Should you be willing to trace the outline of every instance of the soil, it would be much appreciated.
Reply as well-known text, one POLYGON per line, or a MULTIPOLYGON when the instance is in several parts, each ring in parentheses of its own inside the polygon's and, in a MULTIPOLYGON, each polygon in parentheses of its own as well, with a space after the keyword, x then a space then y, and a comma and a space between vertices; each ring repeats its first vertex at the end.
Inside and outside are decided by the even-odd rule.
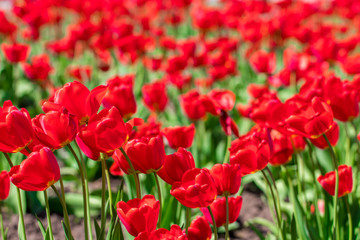
MULTIPOLYGON (((272 221, 270 211, 266 203, 262 199, 262 194, 254 186, 250 185, 251 186, 246 186, 244 192, 242 193, 243 201, 242 209, 239 217, 237 221, 240 225, 239 229, 234 230, 230 232, 231 239, 238 240, 246 239, 249 240, 253 240, 260 239, 250 227, 245 227, 244 222, 255 217, 260 217, 272 221)), ((25 214, 25 222, 27 237, 28 240, 39 240, 43 239, 35 216, 31 214, 25 214)), ((15 214, 11 216, 4 216, 4 222, 5 228, 9 227, 8 234, 8 240, 19 240, 17 230, 18 218, 15 214)), ((63 220, 62 216, 52 213, 51 218, 55 240, 62 239, 66 239, 62 228, 61 221, 63 220)), ((84 239, 83 221, 80 220, 70 215, 70 219, 73 235, 75 239, 84 239)), ((47 222, 45 214, 39 216, 45 228, 47 227, 47 222)), ((265 235, 268 230, 262 226, 257 226, 260 231, 265 235)))

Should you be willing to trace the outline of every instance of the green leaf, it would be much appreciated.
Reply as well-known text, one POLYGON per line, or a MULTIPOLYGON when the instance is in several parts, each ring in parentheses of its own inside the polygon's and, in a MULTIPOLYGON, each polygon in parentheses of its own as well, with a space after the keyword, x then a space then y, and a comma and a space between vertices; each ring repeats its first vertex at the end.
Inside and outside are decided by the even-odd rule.
POLYGON ((69 230, 65 224, 64 221, 61 221, 62 226, 64 231, 66 240, 71 240, 73 239, 72 235, 71 235, 69 230))
POLYGON ((95 218, 94 219, 94 224, 95 228, 96 238, 99 239, 101 233, 101 229, 95 218))
POLYGON ((43 237, 45 240, 46 232, 45 227, 43 225, 41 221, 35 213, 35 216, 36 218, 40 229, 43 237))
POLYGON ((51 229, 47 228, 44 240, 50 240, 50 230, 51 229))
POLYGON ((261 232, 259 230, 254 224, 248 222, 249 227, 251 228, 260 239, 261 240, 265 240, 265 238, 261 232))
POLYGON ((252 219, 247 221, 247 224, 259 224, 264 226, 268 228, 272 233, 276 234, 278 233, 278 229, 277 226, 273 225, 275 224, 273 223, 268 220, 258 217, 252 219))
POLYGON ((292 217, 291 226, 291 240, 296 240, 297 238, 296 223, 295 217, 293 213, 292 217))

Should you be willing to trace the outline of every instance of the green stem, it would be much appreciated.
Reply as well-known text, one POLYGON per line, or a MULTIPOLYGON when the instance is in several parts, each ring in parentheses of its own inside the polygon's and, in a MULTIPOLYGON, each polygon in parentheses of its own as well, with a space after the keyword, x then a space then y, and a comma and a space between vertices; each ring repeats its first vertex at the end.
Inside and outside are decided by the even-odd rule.
POLYGON ((339 239, 339 231, 337 222, 338 214, 337 215, 338 209, 337 210, 338 200, 339 182, 338 162, 338 160, 335 153, 333 148, 329 140, 325 134, 323 134, 323 136, 325 139, 329 147, 332 157, 333 164, 335 169, 336 179, 335 185, 334 204, 334 217, 333 228, 334 233, 333 237, 336 239, 339 239))
POLYGON ((84 234, 85 240, 88 240, 89 238, 89 234, 90 232, 90 236, 92 235, 90 231, 89 233, 89 221, 90 223, 88 212, 87 210, 89 207, 87 199, 88 197, 87 193, 86 188, 84 173, 81 162, 73 149, 69 143, 67 146, 74 157, 78 165, 79 169, 82 186, 83 199, 84 211, 84 230, 85 236, 84 234))
POLYGON ((10 167, 11 169, 13 167, 13 163, 12 163, 10 158, 8 154, 8 153, 3 152, 4 155, 6 159, 7 160, 10 167))
POLYGON ((191 208, 186 207, 186 211, 185 220, 186 221, 185 224, 186 232, 186 236, 188 233, 188 229, 190 225, 191 215, 191 208))
MULTIPOLYGON (((70 234, 72 235, 71 233, 71 229, 70 222, 67 209, 65 195, 63 180, 61 176, 60 177, 60 181, 59 179, 60 185, 61 193, 63 204, 65 219, 65 224, 67 224, 69 229, 70 234)), ((56 189, 55 186, 54 188, 56 189)))
POLYGON ((349 238, 347 239, 353 239, 353 228, 352 219, 351 212, 348 201, 348 196, 346 196, 345 195, 344 200, 346 206, 348 218, 349 224, 349 238))
POLYGON ((274 193, 273 188, 264 170, 261 170, 262 173, 266 182, 270 189, 272 197, 275 210, 277 218, 279 234, 282 239, 284 240, 283 232, 281 230, 281 222, 282 222, 280 209, 278 207, 277 202, 275 198, 275 194, 274 193))
POLYGON ((50 239, 53 240, 54 240, 54 238, 53 233, 51 220, 50 215, 50 210, 48 198, 47 194, 47 190, 44 190, 43 193, 44 193, 44 197, 46 208, 46 212, 48 224, 48 227, 50 235, 50 239))
POLYGON ((5 234, 3 221, 2 210, 2 202, 0 202, 0 219, 1 235, 3 240, 7 239, 6 238, 5 234))
POLYGON ((229 155, 230 153, 228 149, 230 148, 231 144, 231 134, 227 136, 227 142, 225 151, 223 163, 228 163, 229 161, 229 155))
MULTIPOLYGON (((22 205, 20 190, 20 189, 16 187, 17 195, 18 208, 19 214, 19 220, 21 223, 21 227, 24 240, 26 240, 26 232, 25 228, 23 212, 22 205)), ((8 154, 4 152, 3 153, 9 164, 11 168, 13 167, 13 163, 12 163, 10 158, 8 154)))
POLYGON ((26 147, 25 145, 25 148, 30 155, 32 152, 27 145, 26 147))
POLYGON ((51 186, 51 187, 59 199, 60 203, 61 204, 63 209, 64 219, 65 224, 67 227, 69 231, 71 238, 72 238, 71 226, 70 224, 69 217, 65 200, 65 196, 63 191, 61 196, 60 194, 54 185, 51 186))
POLYGON ((226 204, 226 217, 225 232, 225 240, 229 240, 230 239, 229 236, 229 201, 227 193, 225 196, 226 204))
POLYGON ((158 227, 159 229, 161 225, 162 213, 162 200, 161 189, 157 174, 154 172, 155 179, 157 187, 159 200, 160 204, 159 219, 158 223, 158 227))
POLYGON ((106 164, 105 159, 101 159, 102 178, 102 189, 101 193, 102 198, 101 205, 101 230, 104 231, 105 231, 106 219, 105 206, 106 196, 106 185, 105 172, 106 164))
POLYGON ((316 178, 314 169, 316 169, 313 157, 313 155, 311 143, 308 139, 304 138, 309 148, 309 159, 313 170, 311 171, 314 184, 314 197, 315 203, 314 201, 315 210, 316 222, 319 230, 320 238, 323 238, 324 235, 323 230, 322 222, 320 218, 320 214, 318 206, 318 194, 317 189, 316 187, 318 183, 316 178))
POLYGON ((90 202, 89 191, 87 175, 87 171, 85 159, 83 157, 82 153, 78 144, 75 144, 79 153, 81 161, 82 168, 84 179, 85 187, 86 205, 87 205, 86 210, 88 218, 87 227, 89 230, 90 236, 89 234, 90 240, 94 239, 93 238, 92 231, 91 219, 90 210, 90 202))
POLYGON ((218 238, 216 223, 213 213, 210 207, 211 206, 208 206, 208 210, 211 216, 213 225, 213 229, 215 240, 219 239, 218 238))
POLYGON ((338 234, 339 236, 339 231, 337 221, 338 215, 337 217, 338 210, 337 212, 338 199, 339 181, 339 175, 337 167, 335 170, 336 178, 335 192, 334 197, 334 213, 333 230, 333 238, 335 239, 339 239, 338 234))
POLYGON ((334 167, 337 169, 338 167, 337 158, 334 150, 329 140, 325 134, 323 134, 323 136, 325 139, 329 147, 329 149, 331 153, 334 167))
POLYGON ((110 213, 112 217, 114 215, 113 208, 114 208, 112 196, 112 192, 110 179, 109 172, 108 168, 106 166, 105 171, 105 173, 108 187, 108 191, 110 204, 111 208, 110 206, 110 213))
POLYGON ((133 177, 134 177, 135 181, 137 196, 137 198, 141 199, 141 193, 140 182, 138 176, 138 175, 135 170, 130 159, 123 148, 121 146, 120 150, 125 157, 131 169, 133 177))

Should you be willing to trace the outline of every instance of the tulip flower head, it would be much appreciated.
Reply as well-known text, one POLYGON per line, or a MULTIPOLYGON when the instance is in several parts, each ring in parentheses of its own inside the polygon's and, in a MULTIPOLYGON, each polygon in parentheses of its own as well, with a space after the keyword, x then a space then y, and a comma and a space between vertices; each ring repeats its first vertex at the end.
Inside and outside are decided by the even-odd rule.
POLYGON ((15 153, 20 151, 23 149, 32 141, 34 134, 31 124, 30 116, 27 110, 25 109, 18 110, 11 102, 12 101, 8 100, 4 102, 2 109, 0 106, 0 151, 10 153, 15 153))
POLYGON ((188 239, 191 240, 210 240, 212 236, 212 231, 205 217, 203 217, 197 216, 191 223, 189 228, 188 229, 188 239))
POLYGON ((187 170, 183 176, 181 182, 176 182, 174 183, 170 192, 180 203, 187 207, 192 208, 207 207, 213 202, 216 197, 217 193, 216 185, 212 177, 207 169, 192 168, 194 169, 187 170))
POLYGON ((49 148, 45 147, 36 152, 32 152, 22 163, 11 168, 9 175, 11 182, 17 187, 25 191, 44 191, 55 183, 60 179, 60 168, 53 152, 49 148))
POLYGON ((192 145, 195 134, 195 128, 194 124, 192 124, 188 126, 182 126, 168 127, 163 129, 162 132, 168 141, 170 147, 174 149, 180 148, 180 147, 184 148, 188 148, 192 145))
MULTIPOLYGON (((339 186, 338 197, 341 197, 348 194, 352 192, 353 184, 352 167, 350 166, 345 165, 341 165, 338 167, 339 179, 339 186)), ((327 173, 323 176, 318 176, 317 180, 321 185, 330 195, 334 196, 335 194, 335 187, 336 175, 335 170, 331 172, 327 173)))
MULTIPOLYGON (((225 225, 226 221, 226 201, 225 197, 223 197, 215 200, 210 206, 211 210, 213 213, 215 220, 217 228, 218 227, 225 225)), ((236 197, 231 197, 228 199, 229 203, 229 223, 231 223, 235 222, 238 217, 239 216, 242 205, 242 199, 241 195, 236 197)), ((208 209, 206 208, 201 208, 201 210, 205 216, 208 221, 212 224, 213 224, 211 216, 208 209)))
POLYGON ((10 190, 10 179, 7 171, 4 170, 0 172, 0 200, 6 200, 8 198, 10 190))
POLYGON ((156 200, 153 195, 146 195, 141 199, 136 198, 126 202, 122 201, 117 203, 117 213, 120 220, 131 235, 136 237, 142 232, 151 232, 155 230, 158 219, 160 207, 160 202, 156 200))

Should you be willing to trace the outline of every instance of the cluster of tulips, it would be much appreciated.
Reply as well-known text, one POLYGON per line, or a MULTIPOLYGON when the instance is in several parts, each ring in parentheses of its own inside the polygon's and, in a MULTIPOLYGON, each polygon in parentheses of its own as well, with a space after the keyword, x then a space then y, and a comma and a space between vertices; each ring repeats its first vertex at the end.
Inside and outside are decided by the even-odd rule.
POLYGON ((216 1, 194 0, 103 0, 25 0, 14 1, 11 11, 0 11, 0 81, 2 106, 0 110, 0 150, 4 156, 0 161, 0 225, 2 239, 7 238, 2 215, 12 184, 17 194, 19 221, 19 239, 26 240, 26 226, 24 222, 24 192, 42 191, 47 218, 47 227, 37 220, 44 239, 54 240, 48 190, 52 189, 61 205, 64 219, 62 223, 66 239, 74 239, 69 216, 66 185, 71 181, 64 179, 63 166, 68 165, 75 169, 76 181, 81 185, 85 240, 100 239, 123 239, 132 236, 137 240, 156 239, 201 240, 218 239, 219 234, 228 240, 239 216, 243 201, 244 184, 254 184, 265 194, 271 210, 274 222, 257 218, 246 223, 262 239, 358 239, 360 219, 358 176, 360 160, 360 134, 357 140, 360 93, 360 56, 357 50, 360 40, 360 4, 357 0, 311 1, 280 0, 274 1, 228 0, 216 1), (92 213, 89 165, 99 166, 97 175, 101 177, 100 218, 92 213), (118 191, 114 193, 111 183, 114 178, 123 179, 118 191), (256 228, 260 224, 268 227, 267 237, 256 228))

